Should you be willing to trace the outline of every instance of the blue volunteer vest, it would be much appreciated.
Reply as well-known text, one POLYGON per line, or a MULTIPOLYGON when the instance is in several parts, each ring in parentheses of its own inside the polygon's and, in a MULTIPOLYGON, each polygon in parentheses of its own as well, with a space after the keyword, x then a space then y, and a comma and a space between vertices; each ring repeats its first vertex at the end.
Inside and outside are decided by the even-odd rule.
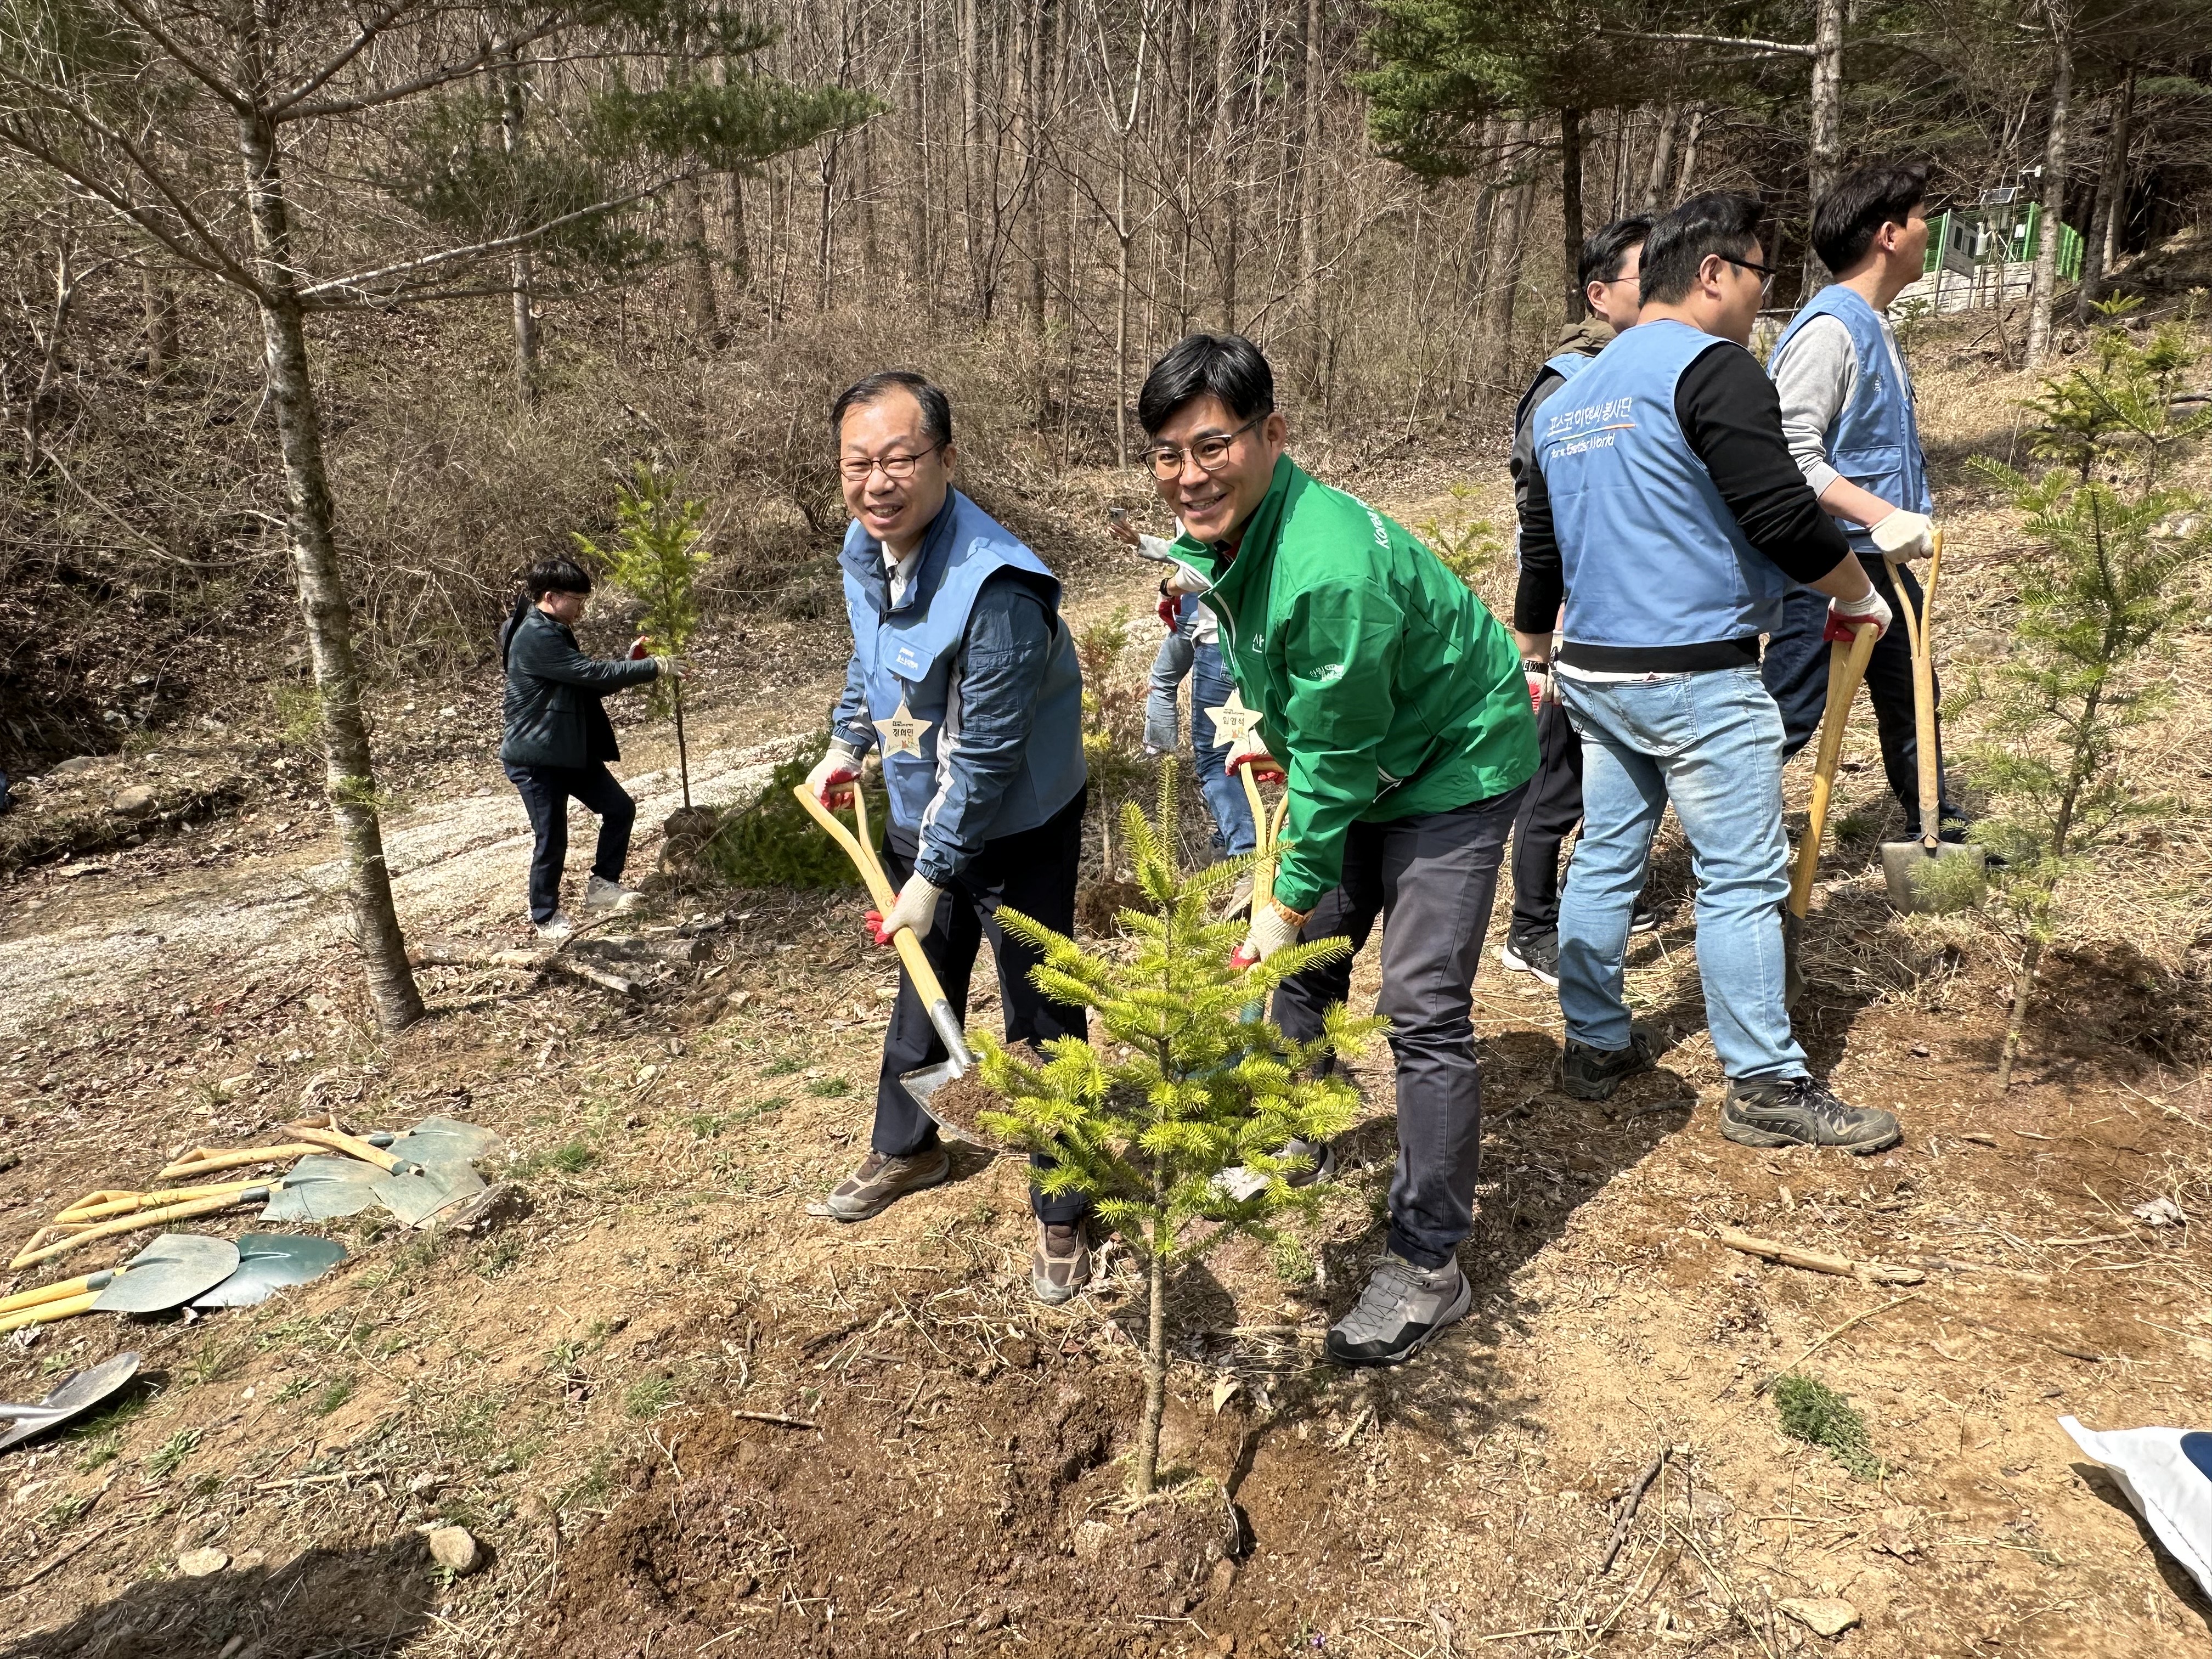
MULTIPOLYGON (((1800 310, 1778 343, 1771 363, 1807 322, 1817 316, 1835 316, 1849 331, 1858 367, 1852 395, 1825 435, 1831 464, 1844 477, 1894 505, 1924 514, 1933 512, 1917 422, 1914 392, 1909 379, 1901 375, 1901 358, 1894 367, 1875 309, 1860 294, 1842 283, 1832 283, 1800 310)), ((1837 522, 1856 551, 1878 557, 1869 529, 1840 518, 1837 522)))
POLYGON ((846 601, 872 720, 891 721, 902 707, 928 728, 921 735, 921 755, 886 755, 883 762, 891 817, 903 830, 919 833, 957 743, 957 732, 946 730, 954 702, 953 675, 975 599, 986 580, 1001 569, 1023 572, 1045 597, 1055 625, 1050 659, 1036 698, 1021 770, 1006 791, 982 837, 988 840, 1037 827, 1068 805, 1087 780, 1082 745, 1080 672, 1072 635, 1058 615, 1060 585, 1036 555, 963 494, 954 489, 925 538, 922 555, 902 603, 884 611, 882 547, 856 521, 849 526, 840 556, 846 601))
POLYGON ((1626 330, 1540 410, 1534 449, 1549 494, 1567 592, 1564 637, 1571 643, 1628 647, 1659 647, 1741 639, 1778 629, 1791 580, 1749 544, 1675 419, 1675 387, 1682 373, 1708 349, 1740 348, 1674 319, 1662 319, 1626 330))
MULTIPOLYGON (((1570 382, 1583 369, 1595 361, 1595 355, 1569 351, 1547 359, 1542 368, 1558 374, 1562 380, 1570 382)), ((1513 421, 1513 430, 1517 433, 1526 419, 1529 405, 1543 375, 1540 369, 1516 404, 1513 421)))

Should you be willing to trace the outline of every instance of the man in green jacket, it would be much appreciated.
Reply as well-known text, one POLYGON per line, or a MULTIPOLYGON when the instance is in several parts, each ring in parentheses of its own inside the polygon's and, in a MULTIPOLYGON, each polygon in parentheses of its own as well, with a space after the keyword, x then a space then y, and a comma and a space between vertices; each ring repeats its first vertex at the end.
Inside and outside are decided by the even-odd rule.
MULTIPOLYGON (((1357 951, 1383 920, 1380 1012, 1391 1022, 1400 1146, 1387 1249, 1353 1308, 1329 1332, 1328 1352, 1347 1365, 1396 1364, 1466 1313, 1473 1294, 1454 1254, 1471 1230, 1480 1133, 1480 1076, 1472 1039, 1471 997, 1505 842, 1538 753, 1537 734, 1514 640, 1440 560, 1390 519, 1305 475, 1286 455, 1287 424, 1274 410, 1272 372, 1259 349, 1240 336, 1194 334, 1152 367, 1138 403, 1158 493, 1187 527, 1171 553, 1220 622, 1220 641, 1243 703, 1258 717, 1227 762, 1286 774, 1290 808, 1271 901, 1255 894, 1250 933, 1239 957, 1254 963, 1296 940, 1347 936, 1357 951)), ((1285 980, 1274 1001, 1275 1021, 1293 1039, 1319 1036, 1327 1009, 1349 995, 1350 958, 1285 980)), ((1292 1147, 1327 1175, 1328 1149, 1292 1147)))

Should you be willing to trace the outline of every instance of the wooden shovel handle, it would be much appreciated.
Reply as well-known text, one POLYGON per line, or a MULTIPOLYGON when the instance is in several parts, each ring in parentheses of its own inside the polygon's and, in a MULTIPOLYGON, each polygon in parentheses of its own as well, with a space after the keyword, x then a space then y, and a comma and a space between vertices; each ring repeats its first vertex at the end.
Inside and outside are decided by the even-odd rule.
POLYGON ((1250 914, 1255 915, 1272 900, 1274 872, 1273 842, 1269 811, 1249 765, 1237 769, 1255 825, 1256 854, 1253 868, 1252 907, 1250 914))
POLYGON ((331 1127, 296 1122, 285 1126, 286 1132, 321 1148, 336 1151, 391 1172, 411 1167, 405 1159, 331 1127))
POLYGON ((222 1149, 194 1148, 189 1155, 167 1165, 157 1174, 157 1180, 172 1180, 314 1154, 327 1149, 320 1144, 295 1141, 262 1148, 222 1149))
POLYGON ((1832 785, 1849 711, 1879 633, 1875 623, 1869 621, 1855 628, 1853 643, 1847 648, 1840 641, 1832 644, 1829 683, 1819 735, 1810 811, 1792 873, 1788 904, 1790 913, 1802 920, 1807 915, 1832 785))
POLYGON ((252 1200, 255 1194, 268 1195, 282 1183, 266 1182, 227 1195, 214 1196, 145 1212, 87 1228, 52 1243, 40 1244, 38 1241, 53 1230, 46 1228, 9 1264, 13 1271, 62 1255, 97 1240, 214 1212, 252 1200))
MULTIPOLYGON (((886 915, 896 902, 896 896, 866 840, 858 838, 803 785, 793 787, 793 796, 848 854, 881 912, 886 915)), ((942 987, 920 943, 910 930, 902 929, 891 940, 909 977, 926 1006, 946 1001, 942 987)), ((866 836, 866 809, 857 784, 854 789, 855 817, 866 836)))
POLYGON ((87 1275, 80 1278, 23 1291, 0 1299, 0 1316, 14 1313, 21 1310, 81 1295, 96 1288, 93 1282, 95 1279, 106 1281, 113 1276, 110 1273, 87 1275))
POLYGON ((100 1293, 92 1292, 50 1302, 0 1317, 0 1333, 10 1332, 21 1328, 50 1322, 93 1310, 100 1293))
POLYGON ((163 1207, 180 1202, 230 1194, 267 1184, 264 1181, 243 1181, 232 1182, 126 1194, 97 1194, 78 1201, 54 1217, 53 1226, 74 1228, 152 1207, 163 1207), (94 1203, 94 1197, 104 1200, 94 1203))

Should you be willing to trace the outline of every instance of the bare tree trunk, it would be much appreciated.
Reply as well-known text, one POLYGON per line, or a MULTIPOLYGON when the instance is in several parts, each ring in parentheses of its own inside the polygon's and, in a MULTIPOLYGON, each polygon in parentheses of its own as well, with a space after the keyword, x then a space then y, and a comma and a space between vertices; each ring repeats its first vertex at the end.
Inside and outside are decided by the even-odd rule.
MULTIPOLYGON (((334 514, 323 455, 321 419, 312 381, 275 128, 255 110, 239 117, 239 143, 255 246, 270 404, 275 417, 284 467, 293 557, 318 693, 325 755, 325 789, 343 846, 356 942, 363 957, 372 1003, 382 1030, 395 1032, 422 1017, 425 1009, 411 973, 394 906, 381 836, 349 605, 343 584, 334 537, 334 514)), ((247 63, 243 85, 262 85, 258 62, 247 63)))
POLYGON ((2032 373, 2042 366, 2050 351, 2068 163, 2068 141, 2074 66, 2071 13, 2057 0, 2046 0, 2054 52, 2054 81, 2044 168, 2040 234, 2033 273, 2026 337, 2025 367, 2032 373))
MULTIPOLYGON (((1511 381, 1512 331, 1528 229, 1534 213, 1539 181, 1537 169, 1524 155, 1522 161, 1522 173, 1508 211, 1502 262, 1492 260, 1496 276, 1489 318, 1485 380, 1490 385, 1504 387, 1511 381)), ((1526 138, 1526 123, 1517 123, 1521 137, 1526 138)))
POLYGON ((911 122, 910 142, 917 177, 909 191, 910 227, 908 235, 912 283, 933 307, 935 295, 935 262, 932 244, 930 204, 933 191, 928 143, 927 37, 923 0, 913 0, 909 17, 909 73, 907 104, 911 122))
POLYGON ((977 88, 977 8, 982 0, 954 0, 958 22, 957 62, 961 110, 961 155, 963 202, 963 249, 968 263, 971 297, 981 309, 988 310, 984 293, 983 254, 976 237, 979 189, 977 168, 980 134, 977 88))
POLYGON ((1223 329, 1234 332, 1238 324, 1239 219, 1235 87, 1237 73, 1236 0, 1217 0, 1215 39, 1214 117, 1210 146, 1216 179, 1214 212, 1215 258, 1223 329))
MULTIPOLYGON (((538 325, 533 302, 534 262, 528 246, 516 248, 509 258, 518 399, 526 407, 534 405, 538 397, 540 376, 538 325)), ((501 67, 501 136, 504 154, 512 161, 517 157, 523 145, 526 113, 526 87, 519 54, 509 52, 501 67)))
POLYGON ((1119 137, 1114 231, 1116 236, 1115 405, 1116 466, 1126 467, 1128 462, 1129 364, 1128 343, 1131 290, 1130 249, 1132 233, 1128 222, 1129 155, 1130 134, 1125 127, 1119 137))
POLYGON ((817 278, 816 309, 817 313, 827 309, 833 276, 835 189, 836 165, 842 140, 833 136, 823 143, 818 171, 819 190, 817 222, 817 278))
POLYGON ((166 276, 149 266, 142 272, 142 291, 146 334, 146 373, 149 378, 161 378, 180 353, 175 292, 166 276))
POLYGON ((1685 140, 1680 170, 1672 193, 1677 204, 1692 193, 1698 154, 1698 149, 1705 118, 1705 110, 1701 103, 1692 107, 1685 140))
POLYGON ((1667 181, 1681 112, 1671 101, 1663 107, 1659 117, 1651 164, 1648 172, 1641 202, 1641 211, 1647 215, 1656 213, 1667 181))
POLYGON ((1564 285, 1565 295, 1565 325, 1570 326, 1582 315, 1583 306, 1578 273, 1583 232, 1582 112, 1571 106, 1560 109, 1562 237, 1565 260, 1564 285))
POLYGON ((1323 53, 1323 0, 1306 0, 1304 13, 1304 129, 1300 157, 1301 198, 1299 209, 1299 316, 1305 332, 1305 374, 1310 384, 1317 372, 1322 349, 1320 319, 1320 224, 1323 191, 1323 112, 1326 93, 1323 53))
POLYGON ((1144 1395, 1134 1479, 1135 1496, 1150 1497, 1156 1488, 1160 1435, 1164 1420, 1166 1362, 1164 1220, 1159 1212, 1165 1206, 1156 1185, 1152 1246, 1148 1268, 1148 1324, 1144 1360, 1144 1395))
POLYGON ((2104 160, 2090 230, 2084 250, 2084 267, 2075 313, 2077 323, 2086 325, 2091 319, 2111 258, 2114 227, 2124 216, 2128 163, 2127 155, 2137 71, 2136 64, 2130 63, 2106 137, 2104 160))
POLYGON ((1840 106, 1846 0, 1819 0, 1816 7, 1810 106, 1810 149, 1808 170, 1808 232, 1803 265, 1802 295, 1808 298, 1833 277, 1813 248, 1809 234, 1810 210, 1833 188, 1840 173, 1842 149, 1840 106))
POLYGON ((730 230, 726 258, 734 294, 742 295, 750 288, 751 264, 743 174, 733 170, 726 176, 730 230))
POLYGON ((1044 115, 1044 24, 1042 0, 1028 0, 1024 33, 1024 60, 1022 100, 1024 188, 1020 206, 1027 283, 1026 309, 1034 335, 1041 342, 1047 333, 1046 298, 1046 256, 1043 212, 1043 157, 1042 135, 1044 115))
POLYGON ((678 274, 687 328, 696 341, 712 342, 720 329, 701 191, 696 173, 687 171, 677 179, 672 192, 672 207, 680 247, 678 274))

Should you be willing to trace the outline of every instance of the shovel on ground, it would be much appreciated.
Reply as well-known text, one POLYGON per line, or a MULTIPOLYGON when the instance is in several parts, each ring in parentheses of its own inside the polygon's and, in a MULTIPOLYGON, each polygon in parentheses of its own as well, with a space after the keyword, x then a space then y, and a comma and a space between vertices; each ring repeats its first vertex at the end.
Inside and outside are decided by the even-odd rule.
POLYGON ((266 1300, 278 1290, 308 1283, 346 1258, 346 1249, 335 1240, 311 1237, 247 1233, 237 1240, 237 1269, 210 1289, 190 1301, 195 1310, 252 1306, 266 1300))
POLYGON ((137 1377, 141 1361, 137 1352, 125 1352, 88 1370, 72 1375, 41 1400, 33 1404, 0 1403, 0 1424, 10 1425, 0 1436, 1 1452, 77 1419, 115 1396, 137 1377))
POLYGON ((1819 734, 1808 822, 1799 842, 1784 921, 1785 1006, 1794 1007, 1805 989, 1800 963, 1800 945, 1848 714, 1879 633, 1870 621, 1856 626, 1851 644, 1832 641, 1828 685, 1819 734))
POLYGON ((1940 779, 1932 655, 1932 605, 1942 557, 1942 532, 1936 531, 1918 615, 1904 602, 1895 561, 1887 561, 1893 586, 1898 589, 1911 652, 1921 835, 1917 840, 1881 845, 1884 877, 1892 904, 1900 912, 1935 913, 1969 907, 1974 900, 1954 893, 1939 896, 1926 892, 1924 883, 1939 863, 1972 866, 1977 897, 1987 860, 1984 848, 1970 844, 1943 842, 1940 838, 1940 779))
MULTIPOLYGON (((928 1018, 949 1057, 945 1062, 902 1074, 899 1082, 927 1113, 932 1095, 946 1084, 966 1074, 975 1063, 962 1028, 921 945, 910 929, 902 929, 892 939, 902 963, 927 1009, 928 1018)), ((802 785, 792 791, 801 805, 848 853, 881 913, 888 915, 896 904, 897 896, 870 846, 864 793, 856 785, 853 792, 858 837, 802 785)), ((952 1133, 963 1139, 971 1138, 952 1125, 952 1133)))
POLYGON ((0 1332, 46 1323, 91 1311, 138 1313, 161 1311, 180 1306, 212 1289, 235 1272, 241 1260, 239 1248, 227 1240, 198 1235, 169 1234, 159 1237, 123 1267, 20 1294, 0 1302, 0 1332))
POLYGON ((373 1196, 407 1227, 427 1227, 445 1213, 485 1191, 486 1184, 468 1163, 423 1165, 410 1163, 404 1170, 380 1178, 372 1183, 373 1196))

